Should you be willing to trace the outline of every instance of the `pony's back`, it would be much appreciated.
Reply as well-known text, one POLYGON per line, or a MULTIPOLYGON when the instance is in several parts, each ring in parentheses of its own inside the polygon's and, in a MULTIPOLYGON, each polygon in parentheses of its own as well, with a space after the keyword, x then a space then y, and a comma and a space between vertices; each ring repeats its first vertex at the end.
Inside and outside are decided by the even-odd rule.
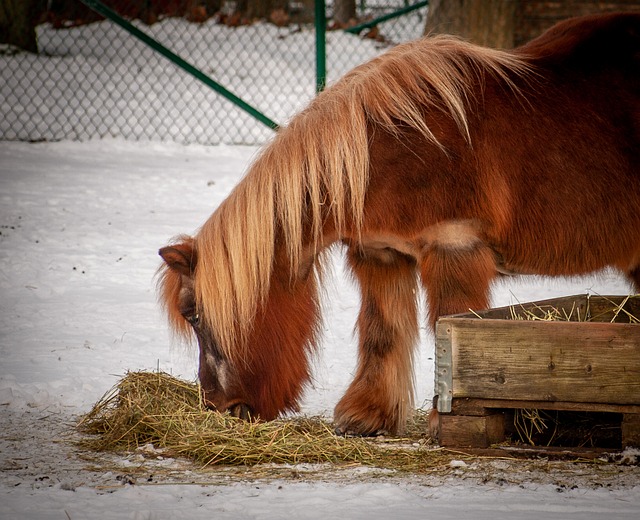
POLYGON ((618 13, 577 18, 564 21, 531 42, 515 50, 515 54, 526 58, 535 70, 537 79, 521 86, 526 102, 521 105, 503 96, 486 94, 486 109, 479 118, 485 139, 474 151, 489 154, 494 169, 502 172, 500 180, 509 186, 511 209, 506 232, 497 242, 511 244, 505 248, 505 261, 520 267, 523 271, 559 275, 586 273, 611 264, 627 273, 639 259, 630 250, 640 251, 640 77, 640 14, 618 13), (554 233, 541 233, 537 223, 544 220, 554 233))
POLYGON ((574 120, 583 119, 601 133, 603 139, 613 138, 620 143, 627 143, 626 147, 616 148, 624 154, 631 165, 628 172, 636 178, 640 178, 640 99, 640 13, 611 13, 568 19, 558 24, 539 37, 516 50, 516 54, 524 55, 540 73, 543 87, 551 87, 541 91, 548 97, 556 95, 563 107, 558 106, 559 111, 575 111, 574 120))
POLYGON ((603 64, 635 63, 636 69, 640 63, 638 52, 640 48, 640 13, 614 13, 605 15, 600 14, 564 20, 551 28, 540 36, 517 49, 518 52, 535 57, 539 62, 551 64, 556 63, 570 64, 586 67, 599 67, 603 64))

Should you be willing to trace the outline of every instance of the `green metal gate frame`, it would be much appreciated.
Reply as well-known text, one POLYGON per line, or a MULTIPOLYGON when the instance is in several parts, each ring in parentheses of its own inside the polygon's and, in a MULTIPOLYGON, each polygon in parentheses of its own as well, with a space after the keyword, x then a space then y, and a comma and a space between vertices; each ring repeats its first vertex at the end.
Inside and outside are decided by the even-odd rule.
MULTIPOLYGON (((263 124, 274 130, 278 129, 279 125, 257 109, 240 98, 210 77, 122 17, 98 0, 79 0, 86 6, 115 23, 128 32, 215 91, 223 96, 263 124)), ((326 4, 324 0, 315 0, 316 59, 316 92, 322 91, 326 83, 326 4)), ((428 1, 421 1, 414 4, 359 25, 346 29, 349 33, 358 34, 363 30, 374 26, 380 23, 403 15, 428 5, 428 1)))

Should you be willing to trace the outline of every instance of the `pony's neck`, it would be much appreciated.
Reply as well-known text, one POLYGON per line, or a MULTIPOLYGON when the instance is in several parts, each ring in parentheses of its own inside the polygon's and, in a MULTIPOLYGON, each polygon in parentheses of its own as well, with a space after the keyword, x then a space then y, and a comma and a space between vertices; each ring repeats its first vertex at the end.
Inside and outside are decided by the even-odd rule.
POLYGON ((247 339, 246 360, 236 364, 242 373, 240 379, 246 382, 245 392, 255 408, 261 411, 261 418, 268 420, 275 418, 281 411, 296 411, 305 386, 310 377, 309 361, 316 345, 320 319, 320 308, 317 291, 317 280, 312 268, 307 275, 291 279, 288 269, 278 268, 271 279, 268 296, 258 307, 253 325, 247 339))

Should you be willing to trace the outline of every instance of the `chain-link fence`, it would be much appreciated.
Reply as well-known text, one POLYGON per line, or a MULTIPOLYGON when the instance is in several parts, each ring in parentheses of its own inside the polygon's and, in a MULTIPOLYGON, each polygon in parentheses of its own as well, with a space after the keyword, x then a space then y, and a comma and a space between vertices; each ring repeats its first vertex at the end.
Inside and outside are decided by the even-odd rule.
MULTIPOLYGON (((261 143, 272 134, 270 129, 110 21, 98 19, 93 13, 86 19, 50 10, 57 2, 47 1, 45 9, 36 15, 45 22, 37 24, 37 52, 27 52, 7 44, 0 45, 0 139, 40 141, 118 137, 135 140, 171 140, 187 143, 261 143)), ((144 21, 131 15, 131 5, 155 3, 151 0, 121 2, 109 1, 109 6, 129 19, 132 24, 193 65, 277 123, 283 124, 315 95, 315 31, 307 16, 296 21, 296 15, 307 4, 288 2, 286 9, 274 10, 266 19, 250 22, 232 19, 235 3, 219 2, 219 10, 212 14, 201 10, 199 19, 191 12, 155 13, 144 21)), ((339 29, 327 31, 327 81, 331 83, 356 65, 373 57, 390 45, 418 37, 423 33, 426 13, 424 7, 404 16, 377 25, 367 37, 347 33, 339 29)), ((403 0, 373 0, 358 2, 357 20, 374 18, 406 6, 403 0)), ((327 14, 330 25, 333 5, 328 2, 327 14)), ((193 7, 194 2, 182 2, 193 7)))

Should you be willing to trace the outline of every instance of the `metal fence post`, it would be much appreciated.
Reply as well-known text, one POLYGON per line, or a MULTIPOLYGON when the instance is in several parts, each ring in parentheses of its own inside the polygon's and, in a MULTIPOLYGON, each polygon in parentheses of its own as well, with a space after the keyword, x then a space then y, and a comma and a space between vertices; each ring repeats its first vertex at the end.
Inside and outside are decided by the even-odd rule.
POLYGON ((410 13, 414 11, 428 6, 428 0, 420 1, 412 5, 406 5, 406 0, 405 1, 405 7, 401 9, 392 12, 352 27, 345 28, 345 32, 354 34, 358 34, 365 29, 369 29, 381 23, 410 13))
POLYGON ((315 20, 316 42, 316 92, 319 93, 324 89, 326 82, 326 19, 325 0, 315 0, 315 20))

